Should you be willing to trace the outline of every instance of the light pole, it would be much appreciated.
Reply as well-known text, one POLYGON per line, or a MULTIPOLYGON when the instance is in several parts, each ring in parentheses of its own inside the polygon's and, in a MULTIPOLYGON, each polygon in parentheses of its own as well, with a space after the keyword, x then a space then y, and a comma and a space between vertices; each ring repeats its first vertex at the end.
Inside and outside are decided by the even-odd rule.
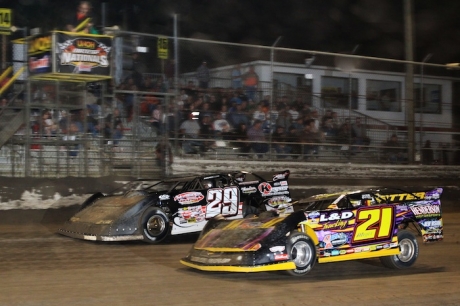
POLYGON ((271 91, 270 108, 269 115, 270 113, 269 130, 269 156, 271 161, 272 139, 272 132, 273 112, 273 107, 274 91, 275 93, 274 86, 274 74, 273 70, 274 62, 274 53, 276 45, 277 45, 282 38, 282 36, 279 36, 273 44, 271 50, 271 65, 270 69, 271 75, 271 91))
POLYGON ((422 61, 421 66, 420 90, 420 122, 419 139, 420 153, 420 157, 422 158, 423 138, 423 124, 424 104, 424 63, 425 63, 432 57, 432 53, 426 55, 422 61))

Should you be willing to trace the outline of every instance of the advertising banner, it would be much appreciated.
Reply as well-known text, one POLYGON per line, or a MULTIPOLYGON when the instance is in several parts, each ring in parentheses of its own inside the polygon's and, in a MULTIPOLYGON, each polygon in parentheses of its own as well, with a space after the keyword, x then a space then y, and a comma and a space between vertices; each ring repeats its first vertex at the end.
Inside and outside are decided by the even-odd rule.
POLYGON ((56 53, 57 51, 56 70, 57 73, 65 73, 99 75, 110 76, 110 60, 112 45, 112 37, 108 36, 94 35, 83 35, 79 34, 75 35, 68 33, 57 32, 56 35, 56 53))
POLYGON ((50 33, 44 34, 37 35, 33 37, 29 40, 28 49, 28 55, 29 71, 31 75, 41 74, 46 73, 52 73, 52 59, 51 55, 52 43, 52 38, 50 33))

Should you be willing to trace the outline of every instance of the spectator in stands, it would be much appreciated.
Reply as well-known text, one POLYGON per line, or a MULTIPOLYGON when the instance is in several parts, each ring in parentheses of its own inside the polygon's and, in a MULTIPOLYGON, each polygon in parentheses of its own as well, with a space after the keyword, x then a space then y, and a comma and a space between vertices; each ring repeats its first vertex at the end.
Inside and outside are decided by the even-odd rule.
POLYGON ((401 163, 404 159, 404 151, 402 146, 398 139, 397 135, 396 134, 392 134, 389 140, 387 140, 384 144, 384 151, 387 156, 389 162, 394 163, 401 163))
POLYGON ((203 141, 203 150, 205 151, 209 151, 214 149, 215 145, 215 141, 211 141, 211 139, 214 139, 214 134, 212 118, 210 115, 205 115, 207 116, 202 117, 200 123, 200 136, 198 136, 202 139, 208 139, 205 141, 203 141))
POLYGON ((97 30, 94 27, 94 19, 91 13, 91 9, 92 9, 90 1, 80 1, 78 8, 76 13, 71 15, 68 19, 66 25, 66 30, 70 32, 79 32, 93 34, 97 34, 97 30))
POLYGON ((247 115, 244 109, 244 105, 245 104, 241 103, 236 105, 236 110, 228 113, 228 119, 231 125, 234 126, 238 126, 242 123, 244 123, 247 127, 249 124, 249 120, 247 115))
POLYGON ((244 81, 244 87, 245 93, 248 99, 250 99, 254 101, 258 101, 257 96, 256 96, 259 84, 259 78, 257 74, 253 65, 251 65, 248 72, 244 74, 243 83, 244 81))
POLYGON ((42 114, 42 122, 43 134, 46 136, 51 136, 56 134, 58 130, 58 126, 54 121, 51 113, 49 110, 45 110, 42 114))
POLYGON ((188 117, 187 120, 183 121, 180 126, 180 133, 184 138, 183 147, 184 153, 189 154, 195 154, 199 152, 195 148, 197 147, 203 152, 203 146, 202 142, 197 140, 200 136, 200 132, 201 128, 197 120, 194 119, 193 113, 188 113, 188 117))
POLYGON ((242 79, 241 66, 242 65, 238 64, 236 65, 235 65, 231 73, 232 84, 232 88, 234 89, 238 89, 242 88, 242 79))
POLYGON ((267 119, 268 107, 266 106, 264 101, 260 101, 262 102, 259 102, 257 110, 253 112, 252 119, 253 123, 255 120, 259 120, 263 122, 267 119))
POLYGON ((351 126, 350 119, 346 118, 343 123, 340 127, 337 134, 336 141, 337 143, 341 145, 340 149, 343 153, 348 155, 350 150, 351 138, 351 126))
MULTIPOLYGON (((309 155, 309 154, 313 154, 317 155, 319 151, 319 144, 323 142, 324 142, 324 135, 316 126, 315 121, 314 119, 310 119, 306 122, 304 131, 300 138, 302 143, 307 143, 303 146, 304 148, 304 154, 309 155)), ((305 157, 308 158, 308 156, 305 157)))
POLYGON ((258 158, 262 158, 264 154, 268 152, 269 148, 269 147, 266 141, 266 137, 264 131, 263 133, 262 125, 262 121, 258 120, 255 120, 254 124, 252 126, 248 131, 247 135, 248 139, 251 143, 251 147, 253 151, 257 154, 258 158))
POLYGON ((199 88, 202 89, 207 89, 209 85, 210 77, 210 72, 208 66, 207 68, 207 63, 204 59, 202 63, 199 67, 198 67, 196 75, 197 78, 199 83, 199 88))
POLYGON ((286 138, 286 142, 290 143, 289 145, 291 148, 291 153, 293 158, 297 158, 300 156, 301 152, 301 145, 299 144, 300 140, 300 134, 296 127, 291 125, 287 133, 286 138))
POLYGON ((100 130, 99 122, 96 118, 97 116, 98 115, 93 113, 94 111, 94 109, 90 107, 87 107, 86 112, 87 128, 87 132, 93 136, 97 136, 99 134, 100 130))
POLYGON ((276 120, 276 125, 278 126, 282 126, 284 129, 286 132, 291 125, 292 123, 292 117, 290 113, 289 112, 289 105, 287 104, 285 105, 281 105, 278 113, 278 116, 276 120))
POLYGON ((278 154, 276 158, 285 158, 291 153, 292 149, 292 147, 285 143, 287 135, 286 136, 285 127, 283 126, 277 126, 276 129, 272 135, 272 139, 274 146, 274 148, 278 154))
POLYGON ((248 140, 248 131, 247 126, 245 123, 241 123, 241 124, 237 126, 233 134, 233 140, 235 141, 234 145, 238 148, 239 148, 240 155, 238 156, 242 156, 245 157, 247 153, 249 153, 251 149, 251 146, 248 140))
POLYGON ((222 117, 222 113, 221 112, 217 112, 216 114, 215 112, 215 118, 213 122, 213 128, 215 135, 215 136, 220 138, 220 136, 226 135, 229 133, 230 133, 231 128, 229 122, 225 119, 222 117))
POLYGON ((431 146, 431 142, 430 140, 426 140, 425 144, 422 149, 422 163, 428 165, 432 164, 434 161, 434 152, 431 146))
POLYGON ((327 139, 334 140, 337 135, 338 131, 333 123, 333 118, 331 117, 327 117, 323 122, 321 128, 321 130, 324 134, 327 139))
POLYGON ((323 126, 326 120, 330 118, 332 119, 332 110, 328 110, 330 109, 326 110, 323 116, 322 115, 320 126, 323 126))
POLYGON ((63 134, 67 134, 69 127, 70 122, 68 118, 68 114, 66 110, 61 110, 59 116, 59 120, 58 124, 60 132, 63 134))
POLYGON ((151 115, 149 121, 153 130, 157 133, 157 134, 161 132, 161 107, 157 106, 151 111, 151 115))
POLYGON ((336 129, 337 133, 340 128, 341 124, 340 120, 338 116, 338 113, 333 111, 331 115, 332 117, 332 122, 334 129, 336 129))
POLYGON ((116 145, 118 144, 120 139, 123 137, 124 131, 124 127, 120 112, 116 107, 113 111, 113 114, 108 114, 105 119, 104 134, 106 141, 113 141, 113 144, 116 145))
POLYGON ((353 145, 355 145, 354 150, 360 150, 362 145, 366 146, 370 145, 371 140, 370 139, 367 135, 367 131, 366 126, 362 124, 360 116, 355 118, 355 123, 352 124, 352 135, 353 145))

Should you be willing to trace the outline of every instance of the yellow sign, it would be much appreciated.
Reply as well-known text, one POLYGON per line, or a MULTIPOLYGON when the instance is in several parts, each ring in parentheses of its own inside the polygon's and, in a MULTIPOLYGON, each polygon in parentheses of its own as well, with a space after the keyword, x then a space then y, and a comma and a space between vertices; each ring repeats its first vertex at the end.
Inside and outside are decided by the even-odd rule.
POLYGON ((11 33, 11 29, 10 31, 11 25, 12 14, 11 9, 4 8, 0 8, 0 31, 2 35, 10 35, 11 33))
POLYGON ((158 39, 157 46, 158 58, 163 59, 168 59, 168 39, 165 37, 159 37, 158 39))

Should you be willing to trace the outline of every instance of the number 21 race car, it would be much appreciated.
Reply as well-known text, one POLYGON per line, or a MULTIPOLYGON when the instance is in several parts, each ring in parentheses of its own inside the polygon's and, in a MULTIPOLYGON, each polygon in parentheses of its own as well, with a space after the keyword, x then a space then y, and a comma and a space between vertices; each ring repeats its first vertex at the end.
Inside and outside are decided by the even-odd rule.
POLYGON ((249 215, 254 215, 267 210, 283 210, 287 213, 293 211, 292 206, 287 204, 291 201, 288 183, 289 169, 273 175, 272 180, 268 181, 256 174, 247 172, 239 172, 227 174, 215 174, 171 179, 160 181, 136 180, 109 194, 97 193, 88 198, 81 206, 80 210, 64 224, 59 233, 68 236, 87 240, 110 241, 141 240, 151 243, 158 243, 170 235, 175 235, 200 232, 209 219, 219 215, 230 220, 242 218, 249 215))
POLYGON ((424 243, 443 240, 443 228, 440 199, 443 189, 437 188, 432 190, 412 192, 388 188, 359 191, 317 195, 300 201, 294 205, 296 211, 285 217, 271 216, 267 213, 262 213, 257 217, 238 220, 211 220, 202 231, 199 238, 185 258, 180 261, 186 266, 206 271, 251 272, 286 270, 289 274, 298 276, 307 274, 315 264, 378 257, 384 265, 390 268, 401 269, 411 267, 418 257, 419 249, 417 240, 411 229, 414 228, 422 237, 424 243))

